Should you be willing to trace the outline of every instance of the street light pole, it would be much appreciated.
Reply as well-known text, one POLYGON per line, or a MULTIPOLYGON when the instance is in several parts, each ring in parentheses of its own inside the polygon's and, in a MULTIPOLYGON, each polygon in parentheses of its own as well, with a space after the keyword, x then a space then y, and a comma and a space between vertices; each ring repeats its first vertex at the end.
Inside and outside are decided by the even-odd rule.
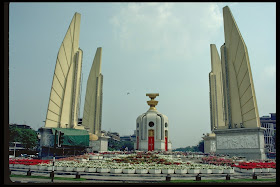
POLYGON ((15 154, 16 146, 16 142, 14 142, 14 157, 15 159, 15 154))
POLYGON ((55 130, 54 145, 53 159, 53 163, 51 175, 51 182, 53 182, 54 176, 54 170, 55 160, 56 148, 57 144, 56 146, 57 136, 57 130, 55 130))

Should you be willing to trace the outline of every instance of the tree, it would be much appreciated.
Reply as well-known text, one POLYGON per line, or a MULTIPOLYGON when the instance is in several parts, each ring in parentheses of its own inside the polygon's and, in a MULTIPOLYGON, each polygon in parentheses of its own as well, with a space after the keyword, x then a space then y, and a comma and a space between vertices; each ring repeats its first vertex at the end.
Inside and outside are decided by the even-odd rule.
POLYGON ((38 140, 36 131, 32 130, 34 129, 24 129, 15 127, 11 127, 9 128, 10 132, 9 141, 12 142, 21 142, 24 148, 29 149, 30 149, 34 148, 37 144, 37 142, 38 140))
POLYGON ((21 142, 22 142, 24 147, 28 149, 32 149, 33 148, 37 145, 37 141, 38 141, 37 135, 35 131, 31 129, 23 129, 22 138, 21 142))
POLYGON ((118 141, 111 138, 108 141, 108 150, 111 151, 116 151, 121 150, 121 151, 125 150, 126 146, 130 152, 132 150, 134 149, 134 143, 131 141, 118 141))
POLYGON ((21 142, 22 132, 19 128, 14 127, 10 127, 9 130, 9 142, 21 142))
POLYGON ((202 140, 198 143, 197 148, 199 152, 204 152, 204 140, 202 140))
POLYGON ((204 140, 202 140, 197 144, 199 145, 193 146, 188 146, 184 148, 179 148, 172 150, 175 151, 190 152, 204 152, 204 140))
POLYGON ((121 149, 124 150, 127 146, 128 150, 129 151, 130 151, 134 149, 134 143, 131 141, 121 141, 122 147, 121 149))
POLYGON ((121 149, 121 145, 122 146, 120 141, 115 140, 111 138, 108 140, 108 150, 111 151, 117 151, 121 149))
POLYGON ((177 148, 172 151, 175 151, 190 152, 198 152, 198 150, 197 146, 188 146, 184 148, 177 148))

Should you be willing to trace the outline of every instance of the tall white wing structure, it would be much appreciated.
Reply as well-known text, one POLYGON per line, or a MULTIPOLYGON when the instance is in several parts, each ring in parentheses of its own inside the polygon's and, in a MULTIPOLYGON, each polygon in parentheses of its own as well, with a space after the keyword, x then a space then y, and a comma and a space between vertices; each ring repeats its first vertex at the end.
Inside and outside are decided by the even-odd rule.
POLYGON ((211 67, 212 71, 209 74, 209 78, 210 98, 210 107, 211 127, 211 131, 218 128, 225 127, 225 116, 223 91, 222 74, 221 60, 220 58, 215 44, 210 44, 211 60, 211 67))
POLYGON ((45 124, 45 127, 56 128, 76 128, 78 123, 80 90, 81 71, 82 65, 82 55, 83 53, 81 49, 79 49, 79 42, 80 24, 81 16, 79 13, 75 13, 65 36, 58 52, 54 74, 53 79, 48 107, 45 124))
POLYGON ((87 86, 86 91, 84 107, 82 125, 87 129, 89 129, 89 133, 95 134, 100 137, 101 126, 102 114, 102 102, 103 76, 101 73, 101 61, 102 49, 101 47, 97 48, 97 49, 89 75, 87 82, 87 86))
POLYGON ((249 59, 248 52, 246 45, 241 35, 237 25, 230 10, 228 6, 223 8, 224 25, 225 43, 221 48, 221 56, 222 64, 224 71, 224 83, 226 99, 227 107, 227 124, 230 128, 235 127, 245 127, 247 128, 260 127, 260 123, 257 104, 252 75, 249 59))
POLYGON ((264 132, 265 128, 260 127, 260 123, 256 99, 248 53, 246 45, 242 37, 235 21, 229 8, 227 6, 223 8, 224 28, 225 42, 221 47, 221 59, 220 59, 215 45, 211 44, 211 58, 212 70, 209 74, 210 92, 211 126, 212 134, 207 134, 204 138, 207 150, 214 151, 218 154, 225 154, 231 156, 244 156, 249 160, 261 159, 261 160, 266 158, 264 145, 264 132))

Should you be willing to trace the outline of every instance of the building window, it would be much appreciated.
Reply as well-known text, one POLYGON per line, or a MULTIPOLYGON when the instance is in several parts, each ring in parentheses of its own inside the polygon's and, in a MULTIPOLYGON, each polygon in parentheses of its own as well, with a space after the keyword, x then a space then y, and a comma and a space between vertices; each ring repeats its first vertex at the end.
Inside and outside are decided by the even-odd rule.
POLYGON ((169 131, 165 130, 165 137, 168 137, 168 132, 169 131))
POLYGON ((154 123, 153 122, 149 122, 149 126, 152 127, 154 126, 154 123))
POLYGON ((166 122, 165 125, 166 129, 168 126, 168 124, 166 122))
POLYGON ((139 128, 139 123, 137 123, 137 128, 139 128))

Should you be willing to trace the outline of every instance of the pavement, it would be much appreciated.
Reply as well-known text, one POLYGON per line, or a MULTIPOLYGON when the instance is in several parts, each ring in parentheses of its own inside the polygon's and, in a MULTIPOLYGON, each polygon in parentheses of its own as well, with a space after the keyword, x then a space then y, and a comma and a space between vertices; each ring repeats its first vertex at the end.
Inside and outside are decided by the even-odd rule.
MULTIPOLYGON (((121 183, 155 183, 162 182, 166 181, 167 174, 120 174, 102 173, 98 173, 80 172, 80 177, 87 179, 82 181, 68 180, 62 180, 54 179, 54 183, 104 183, 108 184, 109 183, 114 183, 118 184, 121 183)), ((51 178, 47 179, 43 179, 22 177, 10 177, 10 180, 14 183, 52 183, 51 178)), ((195 180, 197 174, 170 174, 171 180, 195 180)), ((201 178, 201 181, 205 180, 218 179, 225 179, 227 174, 200 174, 201 178)), ((235 172, 234 174, 230 174, 230 179, 252 179, 252 174, 247 173, 235 172)), ((54 171, 55 177, 63 177, 72 178, 72 179, 76 178, 76 172, 54 171)), ((261 173, 256 175, 258 179, 276 179, 276 173, 261 173)), ((45 171, 33 170, 31 174, 33 176, 43 176, 50 177, 50 171, 45 171)), ((27 175, 27 169, 11 169, 11 174, 18 175, 27 175)), ((255 181, 259 183, 262 181, 255 181)))

